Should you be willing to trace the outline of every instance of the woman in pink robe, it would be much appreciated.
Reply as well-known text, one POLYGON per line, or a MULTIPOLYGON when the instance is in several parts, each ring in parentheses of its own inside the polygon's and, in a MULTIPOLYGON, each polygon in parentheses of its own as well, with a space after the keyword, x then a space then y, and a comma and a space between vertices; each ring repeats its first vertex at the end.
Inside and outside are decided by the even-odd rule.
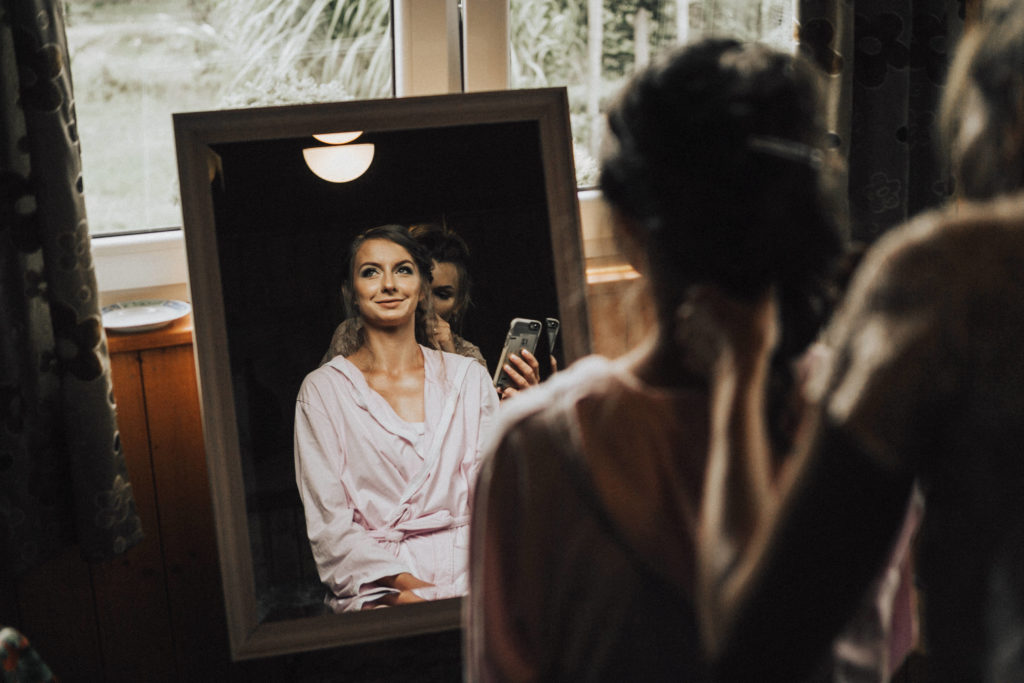
POLYGON ((400 226, 386 226, 369 230, 354 241, 345 292, 346 303, 362 323, 361 346, 348 356, 339 356, 306 376, 297 398, 295 430, 295 462, 297 483, 306 513, 307 531, 321 579, 328 590, 327 603, 337 612, 465 594, 470 492, 488 423, 498 402, 486 370, 472 359, 435 350, 417 342, 426 339, 423 321, 429 318, 430 260, 400 226))

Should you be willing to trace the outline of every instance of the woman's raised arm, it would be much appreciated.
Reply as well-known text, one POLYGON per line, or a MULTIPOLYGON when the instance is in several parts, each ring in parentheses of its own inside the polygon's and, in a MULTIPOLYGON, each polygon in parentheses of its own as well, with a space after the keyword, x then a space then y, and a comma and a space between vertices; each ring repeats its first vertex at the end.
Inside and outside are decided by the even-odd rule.
POLYGON ((698 545, 698 598, 708 651, 720 680, 797 681, 828 654, 830 645, 885 562, 894 537, 902 524, 913 476, 869 455, 854 437, 824 417, 813 404, 805 416, 805 438, 797 441, 786 481, 770 482, 771 462, 764 401, 769 356, 774 337, 774 303, 769 296, 753 305, 734 302, 718 292, 703 292, 692 301, 690 317, 703 320, 717 334, 719 354, 712 379, 712 433, 698 545))

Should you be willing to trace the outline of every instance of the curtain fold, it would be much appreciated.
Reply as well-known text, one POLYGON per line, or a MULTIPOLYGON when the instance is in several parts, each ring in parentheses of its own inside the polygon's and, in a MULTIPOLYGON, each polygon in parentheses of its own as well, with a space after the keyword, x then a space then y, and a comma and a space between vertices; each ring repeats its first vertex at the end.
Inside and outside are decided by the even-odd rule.
POLYGON ((891 0, 883 2, 860 0, 798 0, 799 47, 828 73, 829 124, 837 144, 848 161, 848 194, 853 238, 869 243, 890 228, 924 210, 943 204, 952 193, 947 161, 939 156, 934 133, 942 88, 953 50, 963 30, 966 0, 891 0))
POLYGON ((63 16, 63 3, 58 0, 0 0, 0 576, 15 577, 45 561, 64 545, 77 544, 86 560, 99 561, 123 552, 143 539, 119 440, 105 333, 102 326, 84 206, 79 146, 63 16))

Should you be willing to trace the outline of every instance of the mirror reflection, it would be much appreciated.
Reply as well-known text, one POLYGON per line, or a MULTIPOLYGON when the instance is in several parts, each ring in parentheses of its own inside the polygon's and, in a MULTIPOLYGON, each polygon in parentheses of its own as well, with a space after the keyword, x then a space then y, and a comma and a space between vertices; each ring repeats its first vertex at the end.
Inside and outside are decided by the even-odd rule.
POLYGON ((478 463, 498 401, 484 364, 475 358, 441 351, 439 341, 454 349, 449 324, 434 311, 432 254, 402 225, 386 225, 361 233, 350 246, 343 291, 348 318, 334 335, 348 347, 306 377, 297 398, 295 429, 295 465, 312 551, 332 609, 337 612, 405 604, 466 594, 469 503, 478 463))
MULTIPOLYGON (((274 621, 412 600, 462 595, 466 586, 460 568, 450 565, 445 576, 409 558, 442 552, 430 545, 440 525, 448 558, 464 553, 464 525, 471 459, 497 396, 489 382, 512 317, 560 318, 544 172, 536 122, 518 122, 364 132, 358 142, 375 146, 374 158, 364 174, 347 183, 329 183, 310 172, 302 150, 318 144, 309 137, 210 144, 221 169, 211 186, 232 388, 234 396, 259 621, 274 621), (372 293, 359 294, 358 277, 351 283, 357 311, 375 310, 374 325, 346 313, 343 292, 353 238, 372 226, 432 223, 459 237, 470 257, 471 298, 447 317, 431 310, 431 337, 413 340, 413 369, 392 383, 377 380, 382 343, 395 340, 394 329, 411 331, 405 300, 375 301, 372 293), (338 429, 329 422, 358 400, 377 402, 362 414, 378 430, 351 442, 348 466, 372 449, 407 458, 339 472, 323 452, 307 459, 308 448, 293 454, 293 441, 320 444, 338 429), (473 399, 457 391, 453 416, 445 413, 447 394, 431 394, 431 377, 441 372, 431 354, 419 352, 440 335, 453 345, 473 344, 488 367, 445 355, 444 373, 470 368, 473 399), (295 424, 296 402, 304 378, 318 374, 338 378, 353 395, 299 410, 301 424, 295 424), (358 522, 365 552, 349 567, 337 558, 350 555, 341 527, 351 530, 349 515, 358 522), (456 458, 440 462, 430 449, 436 435, 442 444, 457 431, 456 458), (308 465, 298 475, 307 481, 305 514, 296 484, 295 457, 308 465), (336 334, 346 318, 356 330, 347 342, 336 334), (406 574, 429 586, 405 594, 406 574), (320 508, 312 517, 313 550, 307 538, 306 512, 320 508), (458 430, 442 431, 443 420, 459 423, 458 430), (334 475, 330 491, 316 484, 334 475), (380 440, 392 440, 398 448, 385 449, 380 440), (318 424, 315 413, 331 416, 318 424)), ((438 280, 421 294, 428 303, 461 295, 446 261, 430 259, 418 272, 429 267, 438 280)), ((398 265, 373 258, 370 271, 398 265)), ((399 270, 389 271, 394 290, 399 270)), ((369 428, 346 423, 346 431, 369 428)))

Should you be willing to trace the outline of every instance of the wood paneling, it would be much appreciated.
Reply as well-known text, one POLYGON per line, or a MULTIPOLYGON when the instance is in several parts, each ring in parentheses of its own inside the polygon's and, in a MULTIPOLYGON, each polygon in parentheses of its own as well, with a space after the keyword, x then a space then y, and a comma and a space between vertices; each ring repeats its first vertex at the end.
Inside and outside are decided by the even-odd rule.
POLYGON ((97 608, 96 616, 101 636, 101 648, 105 656, 106 681, 148 680, 153 681, 171 681, 175 679, 173 652, 173 633, 170 622, 165 569, 162 554, 156 487, 152 472, 149 434, 146 425, 146 401, 141 359, 139 353, 122 353, 112 355, 111 361, 122 446, 137 508, 146 537, 142 542, 111 562, 94 565, 93 570, 93 586, 97 608))
POLYGON ((158 483, 161 537, 163 549, 175 652, 181 680, 197 680, 211 675, 214 662, 223 669, 228 645, 211 504, 202 434, 200 410, 192 349, 190 345, 155 349, 143 353, 143 368, 154 480, 158 483))
POLYGON ((633 349, 648 335, 654 323, 653 307, 643 281, 639 279, 617 279, 590 284, 587 289, 587 302, 591 331, 592 346, 594 353, 609 357, 617 357, 633 349))

